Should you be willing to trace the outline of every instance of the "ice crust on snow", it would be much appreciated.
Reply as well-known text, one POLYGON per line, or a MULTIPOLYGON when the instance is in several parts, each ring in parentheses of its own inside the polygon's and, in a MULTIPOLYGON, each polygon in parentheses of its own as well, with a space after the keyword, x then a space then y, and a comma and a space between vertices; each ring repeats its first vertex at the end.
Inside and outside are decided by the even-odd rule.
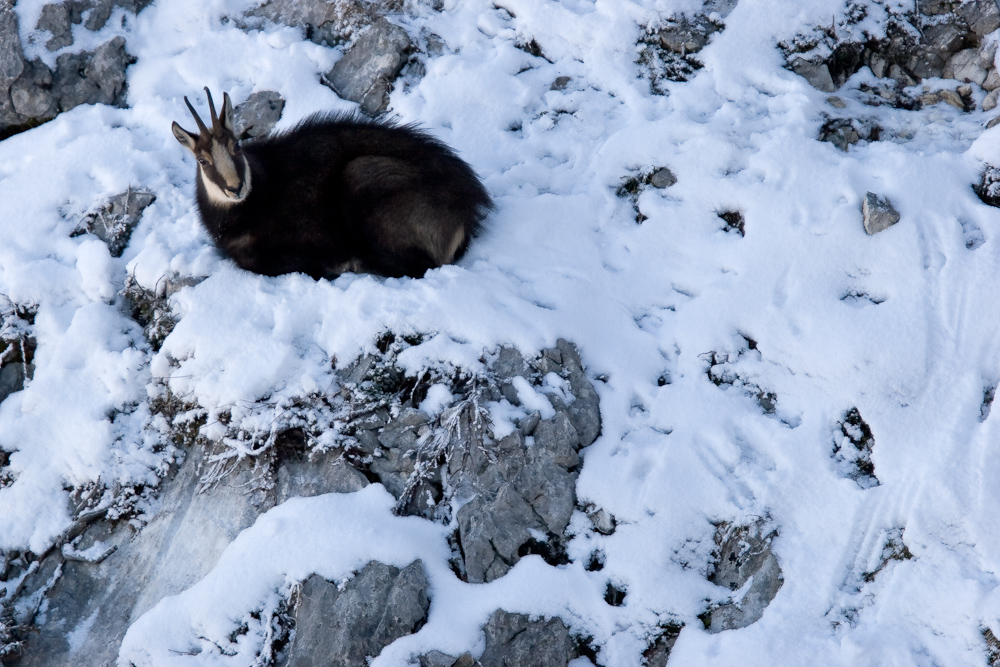
MULTIPOLYGON (((201 229, 193 202, 194 164, 169 133, 170 121, 189 117, 182 99, 208 86, 240 102, 256 91, 278 91, 287 102, 277 129, 286 129, 313 111, 354 109, 319 81, 344 53, 306 41, 301 31, 273 24, 244 32, 231 19, 256 6, 251 0, 155 2, 122 28, 135 63, 128 68, 128 109, 83 105, 0 143, 0 295, 37 307, 35 369, 24 389, 0 403, 0 448, 10 452, 11 483, 0 488, 0 550, 46 551, 71 524, 67 489, 96 481, 157 486, 170 450, 148 426, 150 392, 162 381, 215 416, 251 420, 254 400, 282 401, 329 389, 332 369, 370 351, 384 330, 428 334, 398 360, 411 373, 439 363, 474 370, 501 341, 531 354, 563 337, 575 341, 601 398, 602 435, 584 454, 576 495, 616 517, 614 534, 596 534, 581 511, 570 522, 569 565, 553 567, 530 555, 490 585, 465 585, 450 571, 446 526, 392 515, 393 499, 377 484, 352 494, 288 499, 235 539, 206 578, 135 620, 122 647, 122 660, 141 666, 251 664, 264 634, 255 627, 224 657, 217 648, 255 611, 272 608, 311 573, 341 581, 374 559, 400 568, 421 558, 430 584, 429 622, 418 632, 391 644, 371 665, 405 665, 413 656, 435 650, 454 655, 485 648, 481 629, 495 610, 561 618, 576 636, 591 636, 601 665, 640 665, 647 645, 670 623, 683 623, 670 663, 865 665, 904 664, 981 665, 985 656, 984 626, 1000 634, 1000 539, 994 525, 1000 506, 1000 421, 980 417, 984 391, 1000 378, 997 212, 978 201, 970 186, 1000 149, 1000 129, 983 130, 989 115, 939 105, 919 111, 862 107, 849 91, 874 76, 863 68, 837 94, 895 137, 851 146, 849 153, 816 139, 830 109, 826 94, 785 68, 777 43, 845 14, 843 2, 742 0, 697 56, 705 66, 655 96, 635 61, 643 26, 703 10, 700 0, 445 0, 442 12, 416 2, 397 21, 416 42, 436 34, 441 55, 416 54, 424 75, 404 74, 389 97, 392 112, 446 141, 476 168, 497 200, 498 211, 462 261, 411 281, 345 274, 333 282, 246 274, 218 255, 201 229), (785 582, 759 622, 739 630, 709 635, 697 616, 732 593, 705 580, 715 521, 749 522, 764 514, 781 532, 771 545, 785 582), (156 353, 114 300, 129 274, 150 291, 166 276, 206 277, 170 297, 177 325, 156 353), (119 259, 92 235, 70 236, 93 206, 140 184, 156 194, 119 259), (879 486, 864 489, 841 473, 830 451, 845 411, 857 407, 874 433, 879 486), (902 218, 888 234, 866 235, 859 210, 868 190, 890 198, 902 218), (667 189, 645 188, 632 203, 614 194, 624 177, 667 163, 678 180, 667 189), (705 355, 727 353, 741 384, 713 384, 705 355), (881 568, 888 532, 900 530, 911 557, 881 568), (746 236, 721 232, 718 211, 743 213, 746 236), (609 579, 628 589, 627 603, 613 608, 603 602, 609 579), (777 413, 765 414, 749 385, 774 392, 777 413), (603 555, 603 570, 584 567, 596 550, 603 555), (746 335, 755 340, 756 354, 743 354, 746 335), (518 48, 534 41, 545 58, 518 48)), ((48 59, 35 26, 43 1, 17 3, 23 42, 48 59)), ((523 415, 499 402, 495 414, 523 415)))

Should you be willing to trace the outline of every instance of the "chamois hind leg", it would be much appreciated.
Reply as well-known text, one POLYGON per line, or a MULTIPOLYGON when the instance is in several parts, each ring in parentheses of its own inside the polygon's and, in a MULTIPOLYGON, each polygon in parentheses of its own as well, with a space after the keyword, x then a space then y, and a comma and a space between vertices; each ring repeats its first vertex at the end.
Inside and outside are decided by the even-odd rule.
POLYGON ((409 193, 401 194, 385 202, 369 217, 366 227, 371 237, 372 250, 385 262, 392 262, 394 257, 399 263, 399 272, 408 275, 422 275, 426 269, 453 262, 468 243, 465 226, 459 216, 446 208, 433 206, 426 198, 409 193))

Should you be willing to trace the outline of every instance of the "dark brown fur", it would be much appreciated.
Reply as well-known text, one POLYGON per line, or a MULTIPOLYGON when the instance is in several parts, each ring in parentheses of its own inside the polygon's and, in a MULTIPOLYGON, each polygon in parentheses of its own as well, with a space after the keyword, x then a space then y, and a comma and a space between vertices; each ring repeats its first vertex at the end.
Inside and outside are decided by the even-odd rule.
POLYGON ((174 135, 198 157, 197 202, 202 222, 218 247, 243 268, 267 276, 300 271, 316 278, 335 276, 345 271, 366 271, 388 276, 422 276, 426 270, 459 259, 494 204, 473 170, 444 144, 412 125, 400 126, 391 121, 367 119, 353 114, 314 114, 289 131, 239 143, 232 132, 232 106, 226 94, 221 115, 217 117, 209 95, 213 126, 208 129, 193 112, 202 132, 197 136, 174 124, 174 135), (212 148, 225 147, 231 161, 228 182, 212 160, 212 148), (221 193, 234 198, 244 187, 244 163, 249 169, 249 193, 241 200, 219 200, 221 193), (208 191, 214 181, 219 189, 213 199, 208 191))

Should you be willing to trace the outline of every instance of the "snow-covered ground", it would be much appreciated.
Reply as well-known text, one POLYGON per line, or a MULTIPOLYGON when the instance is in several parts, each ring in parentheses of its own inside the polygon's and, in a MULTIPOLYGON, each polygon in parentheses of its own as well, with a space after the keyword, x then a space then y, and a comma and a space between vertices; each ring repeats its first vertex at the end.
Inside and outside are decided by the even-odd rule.
MULTIPOLYGON (((94 481, 155 484, 167 461, 149 421, 148 399, 163 385, 213 414, 325 390, 331 383, 330 359, 349 363, 387 330, 428 335, 402 359, 411 371, 444 362, 476 370, 482 353, 504 343, 531 354, 562 337, 575 342, 601 397, 602 435, 584 454, 577 495, 615 515, 619 527, 610 537, 580 530, 568 549, 573 562, 557 568, 530 557, 490 585, 463 584, 448 566, 447 528, 419 519, 392 516, 392 498, 377 485, 355 494, 291 500, 266 514, 233 542, 207 577, 178 596, 165 599, 130 628, 121 655, 139 665, 250 665, 262 637, 250 631, 236 656, 223 656, 202 638, 226 637, 254 611, 269 607, 312 571, 337 581, 373 559, 400 566, 422 557, 432 587, 428 625, 389 647, 372 665, 400 665, 431 648, 455 654, 483 647, 480 628, 494 609, 560 617, 580 636, 591 636, 604 666, 636 665, 659 623, 685 623, 670 659, 671 665, 983 665, 985 627, 1000 635, 1000 427, 997 415, 981 420, 984 391, 1000 382, 1000 212, 981 203, 970 188, 986 160, 1000 156, 1000 129, 983 130, 989 115, 940 105, 917 111, 863 107, 843 91, 848 107, 913 136, 857 145, 845 153, 817 139, 828 97, 785 68, 777 43, 844 15, 840 0, 741 0, 699 57, 705 65, 688 82, 667 84, 669 95, 653 95, 636 62, 641 26, 703 6, 698 0, 445 0, 442 12, 420 2, 395 18, 418 43, 434 33, 445 43, 441 55, 424 57, 426 75, 397 81, 390 110, 407 122, 418 122, 472 163, 497 201, 497 211, 464 260, 411 281, 346 274, 331 283, 293 274, 272 279, 243 272, 219 256, 200 227, 193 200, 194 163, 168 130, 172 120, 189 123, 183 97, 199 98, 204 85, 239 102, 256 90, 278 90, 287 101, 280 129, 317 110, 353 108, 318 80, 344 52, 305 41, 300 31, 275 25, 245 32, 234 22, 254 0, 158 0, 127 24, 129 109, 84 105, 0 143, 0 293, 20 304, 37 304, 35 372, 25 389, 0 404, 0 447, 9 452, 14 483, 0 490, 0 549, 45 550, 69 524, 68 489, 94 481), (697 616, 730 593, 705 580, 716 521, 744 522, 767 517, 785 582, 761 620, 747 628, 709 635, 697 616), (149 289, 165 276, 209 276, 172 297, 178 325, 156 353, 114 301, 129 274, 149 289), (91 235, 70 237, 84 212, 131 185, 157 193, 120 260, 91 235), (873 429, 876 487, 865 489, 842 473, 832 455, 839 420, 854 406, 873 429), (668 189, 646 188, 637 200, 645 221, 615 191, 630 174, 664 165, 679 179, 668 189), (750 391, 710 381, 707 371, 712 352, 728 355, 741 381, 777 395, 777 410, 767 414, 750 391), (900 223, 872 237, 864 233, 860 210, 866 190, 889 197, 901 214, 900 223), (913 558, 890 562, 873 578, 888 540, 900 534, 913 558), (718 212, 742 211, 746 236, 725 232, 718 212), (609 578, 629 593, 620 608, 603 602, 609 578), (606 555, 603 572, 587 572, 584 561, 597 547, 606 555), (546 60, 517 48, 534 38, 546 60), (571 77, 564 90, 550 89, 559 76, 571 77), (985 241, 967 247, 969 229, 985 241)), ((17 3, 25 45, 43 2, 17 3)))

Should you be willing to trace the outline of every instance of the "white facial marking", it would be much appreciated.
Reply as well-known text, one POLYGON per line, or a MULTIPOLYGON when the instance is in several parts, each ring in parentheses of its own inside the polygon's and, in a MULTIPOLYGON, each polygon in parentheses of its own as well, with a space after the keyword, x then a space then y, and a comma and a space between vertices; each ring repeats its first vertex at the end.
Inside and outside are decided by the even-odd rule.
MULTIPOLYGON (((243 187, 235 195, 223 189, 220 184, 207 176, 203 167, 199 164, 199 177, 204 185, 207 196, 216 205, 229 206, 241 202, 249 194, 251 187, 251 174, 248 163, 244 162, 243 169, 243 187)), ((224 147, 218 144, 212 144, 212 158, 216 173, 223 178, 227 187, 239 187, 240 180, 237 174, 237 168, 233 158, 224 147)))

